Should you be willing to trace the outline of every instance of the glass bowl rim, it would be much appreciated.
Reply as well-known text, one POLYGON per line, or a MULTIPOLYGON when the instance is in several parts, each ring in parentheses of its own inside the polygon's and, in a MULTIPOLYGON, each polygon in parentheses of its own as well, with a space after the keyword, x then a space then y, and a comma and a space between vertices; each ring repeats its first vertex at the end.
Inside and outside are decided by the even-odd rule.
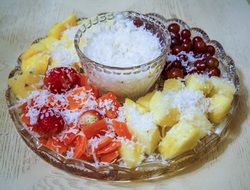
MULTIPOLYGON (((112 69, 120 71, 132 70, 146 67, 151 65, 160 59, 161 59, 164 55, 165 57, 168 50, 168 46, 170 46, 171 41, 171 37, 169 32, 166 29, 162 31, 164 33, 165 39, 167 44, 163 48, 163 50, 160 55, 155 58, 154 59, 147 62, 139 65, 126 67, 122 67, 110 66, 99 63, 91 59, 87 56, 84 53, 79 46, 78 42, 81 37, 83 32, 81 30, 83 29, 88 30, 85 28, 87 28, 85 24, 82 24, 82 25, 78 31, 76 32, 74 40, 74 45, 78 55, 78 56, 81 61, 81 57, 91 62, 91 64, 95 65, 95 66, 107 69, 112 69)), ((98 17, 98 16, 107 15, 107 16, 112 15, 112 16, 118 14, 134 14, 137 16, 141 16, 148 19, 150 21, 154 21, 159 23, 160 21, 156 19, 145 14, 140 13, 133 11, 122 11, 120 12, 108 12, 97 14, 94 19, 98 17)), ((163 23, 158 24, 162 26, 165 27, 163 24, 163 23)), ((91 20, 91 18, 86 18, 86 20, 91 20)))

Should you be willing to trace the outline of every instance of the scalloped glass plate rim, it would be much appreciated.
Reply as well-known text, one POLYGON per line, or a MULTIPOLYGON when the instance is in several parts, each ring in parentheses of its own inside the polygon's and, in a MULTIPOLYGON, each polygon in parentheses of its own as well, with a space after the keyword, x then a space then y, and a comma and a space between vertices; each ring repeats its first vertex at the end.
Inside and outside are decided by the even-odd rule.
MULTIPOLYGON (((105 180, 120 181, 143 180, 150 180, 161 177, 174 175, 193 164, 193 161, 197 160, 202 157, 203 157, 221 142, 222 139, 226 136, 227 130, 237 108, 239 100, 239 93, 240 85, 234 62, 225 52, 221 44, 214 40, 210 40, 208 35, 204 31, 199 28, 191 28, 183 21, 176 18, 170 19, 166 19, 162 16, 155 13, 145 14, 151 16, 167 24, 174 22, 179 23, 183 28, 187 28, 192 31, 198 31, 200 36, 201 36, 205 39, 206 43, 211 43, 215 46, 216 44, 216 56, 226 60, 229 65, 227 65, 227 73, 235 85, 237 90, 233 100, 232 107, 228 116, 216 129, 216 130, 209 135, 205 136, 195 148, 184 153, 172 159, 165 162, 145 162, 136 168, 132 169, 126 167, 122 167, 116 164, 105 165, 97 167, 92 163, 82 160, 78 160, 68 159, 62 155, 49 149, 43 145, 39 144, 37 140, 26 130, 20 119, 18 111, 15 107, 16 102, 16 98, 9 87, 6 91, 6 99, 10 114, 12 119, 19 134, 30 148, 43 159, 54 166, 60 168, 69 173, 80 176, 92 179, 105 180)), ((9 73, 9 78, 20 72, 20 56, 19 56, 16 67, 9 73)), ((36 43, 43 38, 39 38, 32 43, 36 43)), ((79 21, 87 18, 80 18, 79 21)))

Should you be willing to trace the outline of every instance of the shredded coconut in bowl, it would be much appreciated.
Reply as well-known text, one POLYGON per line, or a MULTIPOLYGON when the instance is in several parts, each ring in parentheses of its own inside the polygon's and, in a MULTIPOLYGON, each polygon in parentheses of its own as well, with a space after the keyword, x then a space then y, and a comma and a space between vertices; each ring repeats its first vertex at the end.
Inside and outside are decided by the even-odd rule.
POLYGON ((100 26, 99 31, 92 32, 87 38, 88 44, 83 50, 83 51, 87 57, 94 61, 108 66, 123 67, 128 67, 141 65, 150 61, 158 57, 161 53, 161 46, 159 40, 157 36, 146 30, 144 26, 138 27, 134 25, 133 21, 128 19, 121 15, 117 15, 114 20, 114 23, 111 25, 104 24, 100 26))

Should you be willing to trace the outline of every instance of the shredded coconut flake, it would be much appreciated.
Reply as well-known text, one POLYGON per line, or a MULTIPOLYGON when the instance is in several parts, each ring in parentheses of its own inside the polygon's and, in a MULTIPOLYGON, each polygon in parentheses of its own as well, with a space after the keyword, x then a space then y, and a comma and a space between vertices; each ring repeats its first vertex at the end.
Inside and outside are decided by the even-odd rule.
POLYGON ((83 50, 88 57, 93 60, 100 63, 110 66, 126 67, 140 65, 152 60, 161 54, 161 46, 157 37, 150 32, 146 30, 144 26, 138 27, 135 26, 132 21, 120 15, 115 17, 115 21, 113 25, 102 25, 99 32, 93 32, 92 35, 88 35, 87 39, 88 43, 86 47, 83 50))

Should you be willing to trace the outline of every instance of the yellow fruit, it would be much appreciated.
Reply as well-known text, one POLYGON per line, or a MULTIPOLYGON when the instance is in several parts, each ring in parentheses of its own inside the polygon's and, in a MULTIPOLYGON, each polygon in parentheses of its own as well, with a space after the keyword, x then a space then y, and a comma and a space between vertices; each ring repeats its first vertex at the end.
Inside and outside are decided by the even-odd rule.
POLYGON ((20 58, 23 61, 38 53, 46 51, 46 46, 44 44, 40 43, 34 43, 36 44, 32 44, 25 52, 23 52, 20 58))
POLYGON ((68 28, 72 26, 75 26, 77 22, 77 17, 74 15, 72 15, 70 16, 61 22, 60 22, 56 24, 49 30, 48 35, 49 37, 53 37, 57 39, 60 39, 63 32, 64 31, 68 28))
POLYGON ((184 152, 193 148, 197 145, 198 140, 200 139, 201 135, 200 129, 199 129, 195 127, 191 124, 187 122, 179 122, 179 123, 173 126, 167 133, 160 143, 158 148, 161 155, 166 159, 170 159, 184 152))
POLYGON ((42 75, 46 73, 49 61, 50 56, 47 54, 42 53, 38 53, 27 59, 22 61, 21 68, 22 72, 31 72, 35 74, 40 74, 42 75))
POLYGON ((129 141, 125 142, 122 142, 122 145, 119 151, 119 153, 122 159, 128 167, 133 168, 137 166, 141 163, 144 158, 143 152, 143 148, 141 144, 133 142, 134 141, 129 141))
POLYGON ((185 86, 180 80, 174 79, 167 79, 169 80, 165 80, 164 85, 163 91, 167 91, 166 92, 169 90, 179 90, 184 88, 185 86))
POLYGON ((213 89, 209 95, 211 97, 215 95, 216 94, 221 94, 229 97, 233 97, 236 91, 234 84, 231 82, 230 82, 226 79, 221 78, 217 77, 211 77, 210 80, 213 85, 213 89))
POLYGON ((156 92, 155 92, 149 104, 150 110, 153 116, 154 122, 158 125, 162 127, 170 127, 177 123, 179 119, 179 113, 178 109, 174 108, 171 107, 171 103, 170 102, 171 100, 164 98, 164 94, 158 91, 156 92))
POLYGON ((57 39, 53 37, 47 37, 43 39, 39 42, 39 43, 43 44, 47 50, 51 51, 52 49, 53 51, 53 43, 57 41, 57 39))
POLYGON ((125 114, 128 113, 127 108, 131 108, 133 107, 141 114, 146 113, 147 111, 147 109, 139 104, 136 103, 132 100, 128 98, 126 98, 124 103, 125 113, 125 114))
POLYGON ((213 88, 213 86, 211 82, 211 81, 208 80, 203 76, 196 74, 190 74, 192 75, 187 75, 185 82, 187 88, 195 90, 199 90, 202 91, 205 96, 206 96, 210 93, 213 88))
POLYGON ((220 94, 215 94, 211 99, 209 107, 208 118, 211 122, 216 123, 220 123, 226 116, 229 112, 231 107, 231 105, 233 98, 231 95, 230 97, 220 94))
POLYGON ((209 132, 213 127, 212 123, 210 122, 205 114, 200 112, 197 112, 190 114, 190 116, 185 118, 185 121, 190 123, 194 126, 200 129, 201 129, 201 137, 202 137, 208 134, 209 132))
POLYGON ((144 109, 145 107, 147 111, 150 111, 149 104, 150 101, 152 97, 156 91, 151 91, 153 92, 148 93, 144 96, 139 98, 136 102, 138 104, 144 107, 144 109))
POLYGON ((157 147, 158 143, 160 139, 160 132, 158 128, 153 121, 152 115, 148 112, 147 113, 139 111, 137 105, 139 104, 134 103, 132 100, 126 99, 124 106, 125 112, 125 118, 127 122, 129 130, 138 142, 142 144, 145 148, 144 150, 146 154, 150 154, 154 152, 157 147))
POLYGON ((66 27, 67 28, 72 27, 70 26, 75 26, 77 23, 77 16, 75 15, 71 15, 64 20, 62 22, 66 27))
POLYGON ((39 88, 40 85, 38 83, 40 82, 41 78, 39 75, 32 74, 32 73, 27 72, 20 75, 17 75, 9 79, 8 78, 8 82, 9 86, 15 95, 20 98, 23 98, 27 97, 32 90, 39 88))

